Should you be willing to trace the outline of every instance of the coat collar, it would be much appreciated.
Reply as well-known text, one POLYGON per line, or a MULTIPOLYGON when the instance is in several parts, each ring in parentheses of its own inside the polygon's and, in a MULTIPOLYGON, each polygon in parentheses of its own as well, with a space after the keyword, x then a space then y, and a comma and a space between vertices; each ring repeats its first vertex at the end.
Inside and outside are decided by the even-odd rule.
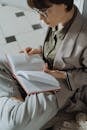
POLYGON ((61 64, 63 68, 63 62, 62 60, 61 62, 61 57, 67 57, 71 56, 73 52, 72 52, 76 42, 75 42, 79 34, 83 24, 82 19, 82 17, 80 13, 79 12, 78 10, 77 15, 71 26, 68 31, 64 39, 61 44, 60 48, 58 48, 58 52, 56 54, 54 61, 54 67, 59 60, 60 60, 61 63, 62 61, 62 64, 61 64))

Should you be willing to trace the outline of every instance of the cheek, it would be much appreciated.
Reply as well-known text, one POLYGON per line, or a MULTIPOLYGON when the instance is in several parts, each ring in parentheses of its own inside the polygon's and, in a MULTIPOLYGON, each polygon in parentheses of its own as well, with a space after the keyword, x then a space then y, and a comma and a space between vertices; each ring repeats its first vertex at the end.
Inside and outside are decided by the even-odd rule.
POLYGON ((55 25, 58 24, 58 21, 56 17, 49 16, 48 18, 48 22, 51 24, 55 25))
POLYGON ((58 15, 54 15, 56 14, 52 15, 49 15, 48 20, 48 22, 54 26, 59 25, 57 24, 61 22, 61 18, 60 14, 58 15))

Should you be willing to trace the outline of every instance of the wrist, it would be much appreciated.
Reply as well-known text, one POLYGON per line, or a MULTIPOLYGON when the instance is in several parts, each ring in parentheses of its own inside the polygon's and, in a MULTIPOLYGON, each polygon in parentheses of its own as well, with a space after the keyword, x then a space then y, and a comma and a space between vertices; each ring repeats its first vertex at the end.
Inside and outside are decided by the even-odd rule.
POLYGON ((67 73, 64 71, 62 71, 56 70, 56 76, 54 76, 58 79, 66 79, 67 77, 67 73))
POLYGON ((66 72, 62 72, 64 73, 63 78, 66 79, 67 77, 67 73, 66 72))

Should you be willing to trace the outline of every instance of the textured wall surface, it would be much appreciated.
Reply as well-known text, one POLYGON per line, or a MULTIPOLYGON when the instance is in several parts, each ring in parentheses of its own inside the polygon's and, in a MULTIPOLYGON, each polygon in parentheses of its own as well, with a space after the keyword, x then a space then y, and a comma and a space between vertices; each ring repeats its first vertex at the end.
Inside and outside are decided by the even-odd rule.
POLYGON ((3 3, 14 6, 24 9, 28 9, 28 6, 26 1, 28 0, 0 0, 0 3, 3 3))
MULTIPOLYGON (((76 4, 82 14, 83 9, 84 1, 84 0, 74 0, 75 5, 76 4)), ((86 1, 87 1, 87 0, 86 0, 86 1)))
POLYGON ((83 14, 87 19, 87 0, 84 0, 83 10, 83 14))

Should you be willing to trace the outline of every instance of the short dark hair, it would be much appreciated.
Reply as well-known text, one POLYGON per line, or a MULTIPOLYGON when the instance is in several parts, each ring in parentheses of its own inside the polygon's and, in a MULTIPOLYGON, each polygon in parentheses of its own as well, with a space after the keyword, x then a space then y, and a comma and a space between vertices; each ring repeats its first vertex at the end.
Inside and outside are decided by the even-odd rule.
POLYGON ((27 0, 28 5, 32 8, 42 9, 51 7, 53 3, 54 4, 65 4, 67 7, 67 11, 70 11, 71 10, 73 6, 74 0, 27 0))

